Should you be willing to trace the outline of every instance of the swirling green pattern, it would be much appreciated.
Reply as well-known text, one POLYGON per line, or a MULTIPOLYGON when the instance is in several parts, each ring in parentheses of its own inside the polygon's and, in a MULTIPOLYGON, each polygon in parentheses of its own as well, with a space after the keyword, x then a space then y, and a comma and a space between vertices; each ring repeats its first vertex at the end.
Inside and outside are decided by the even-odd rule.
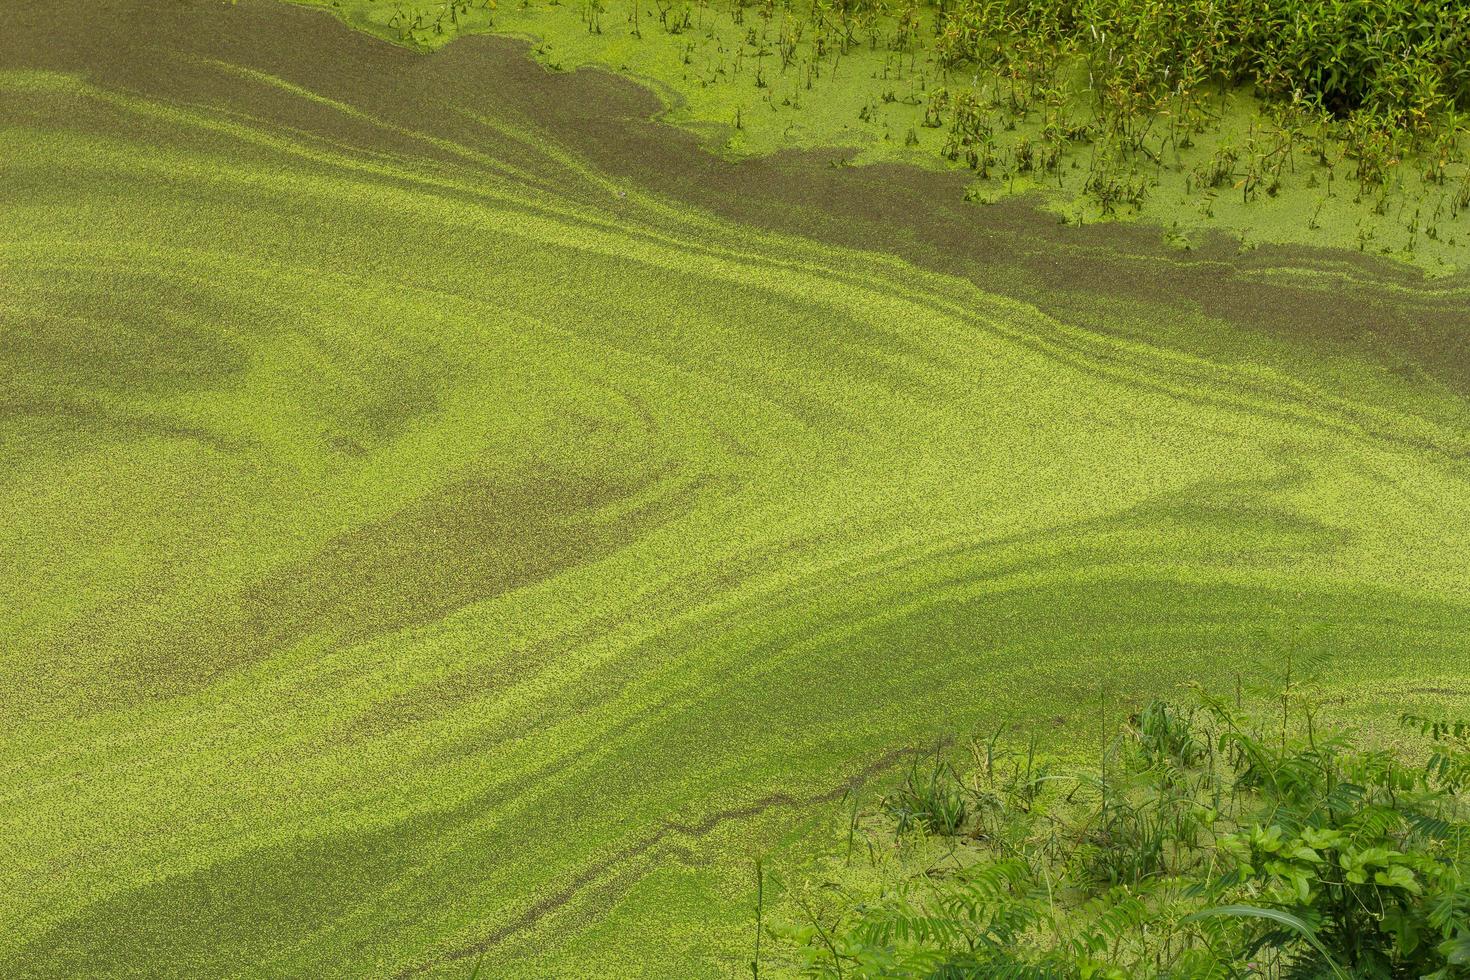
POLYGON ((0 969, 6 976, 465 976, 479 957, 492 976, 733 976, 746 969, 752 856, 779 850, 827 802, 942 733, 1009 721, 1054 721, 1059 747, 1093 738, 1099 692, 1126 699, 1191 677, 1220 683, 1305 651, 1330 654, 1329 688, 1368 721, 1411 703, 1466 704, 1470 482, 1464 365, 1468 288, 1325 253, 1167 253, 1136 229, 1061 230, 1018 206, 984 211, 953 203, 943 176, 831 168, 819 153, 729 165, 652 121, 652 96, 600 73, 544 74, 516 44, 475 37, 424 58, 361 36, 314 12, 267 4, 66 3, 23 4, 0 40, 0 506, 4 877, 0 969))

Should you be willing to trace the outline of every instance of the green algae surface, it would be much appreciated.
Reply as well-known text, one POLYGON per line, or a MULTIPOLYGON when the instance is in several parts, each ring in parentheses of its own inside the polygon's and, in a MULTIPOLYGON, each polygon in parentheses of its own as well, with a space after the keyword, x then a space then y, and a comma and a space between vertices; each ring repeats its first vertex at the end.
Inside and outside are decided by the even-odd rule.
POLYGON ((1061 752, 1096 738, 1095 707, 1195 679, 1223 685, 1300 652, 1328 657, 1327 691, 1347 714, 1374 725, 1406 708, 1463 710, 1470 690, 1466 280, 1423 278, 1351 253, 1239 249, 1212 239, 1183 254, 1138 227, 1067 228, 1019 203, 965 206, 953 174, 836 166, 822 149, 732 162, 659 122, 660 98, 601 72, 547 73, 507 40, 468 37, 427 58, 349 30, 316 12, 262 2, 184 5, 141 0, 102 10, 86 3, 27 4, 0 41, 0 375, 0 618, 4 876, 0 970, 7 976, 469 976, 737 976, 747 971, 756 856, 772 861, 843 793, 884 777, 902 751, 950 732, 1045 720, 1061 752))

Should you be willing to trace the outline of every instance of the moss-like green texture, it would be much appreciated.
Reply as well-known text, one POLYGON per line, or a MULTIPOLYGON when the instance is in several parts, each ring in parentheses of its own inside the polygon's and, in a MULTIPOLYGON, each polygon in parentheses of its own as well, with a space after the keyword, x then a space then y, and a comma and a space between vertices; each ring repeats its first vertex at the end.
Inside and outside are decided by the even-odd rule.
POLYGON ((1090 738, 1098 699, 1128 700, 1190 677, 1219 683, 1300 649, 1331 653, 1330 689, 1370 722, 1411 705, 1465 705, 1469 535, 1463 278, 1432 284, 1343 255, 1169 251, 1126 229, 1064 229, 1025 208, 949 211, 943 176, 829 167, 823 154, 732 165, 650 122, 657 101, 602 73, 546 74, 508 42, 471 38, 424 59, 296 7, 138 2, 103 9, 82 1, 22 6, 0 39, 0 514, 0 841, 0 973, 9 976, 465 976, 483 951, 485 977, 738 976, 748 958, 753 855, 779 849, 814 811, 940 733, 1010 720, 1054 720, 1059 744, 1090 738))

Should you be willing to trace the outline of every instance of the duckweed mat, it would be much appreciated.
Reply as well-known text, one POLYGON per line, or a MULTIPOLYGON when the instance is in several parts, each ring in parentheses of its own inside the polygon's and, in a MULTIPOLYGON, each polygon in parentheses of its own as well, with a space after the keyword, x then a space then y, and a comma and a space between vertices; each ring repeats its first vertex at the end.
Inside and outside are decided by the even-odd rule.
POLYGON ((757 855, 775 864, 823 813, 944 733, 1046 721, 1059 749, 1096 745, 1099 707, 1196 679, 1220 686, 1298 653, 1331 658, 1324 684, 1343 714, 1371 727, 1405 709, 1464 708, 1470 688, 1470 483, 1466 339, 1470 284, 1350 252, 1264 246, 1245 252, 1221 235, 1182 253, 1143 224, 1065 227, 1021 197, 981 209, 963 201, 964 176, 900 165, 838 166, 821 146, 732 161, 664 122, 654 93, 600 70, 546 72, 521 41, 470 36, 425 56, 352 31, 323 13, 271 2, 23 2, 0 38, 0 666, 1 973, 7 976, 388 976, 725 977, 748 973, 757 855))

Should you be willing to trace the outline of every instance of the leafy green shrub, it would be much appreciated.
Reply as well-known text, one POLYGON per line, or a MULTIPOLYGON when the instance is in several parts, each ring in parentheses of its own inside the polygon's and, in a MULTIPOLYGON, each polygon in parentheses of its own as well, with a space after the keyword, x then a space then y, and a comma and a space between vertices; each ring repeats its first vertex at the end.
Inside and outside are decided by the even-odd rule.
POLYGON ((791 889, 786 907, 797 910, 767 929, 805 976, 954 978, 1423 977, 1444 980, 1470 975, 1470 724, 1407 716, 1402 721, 1425 761, 1409 766, 1407 756, 1359 744, 1345 732, 1322 729, 1315 707, 1301 703, 1289 683, 1271 711, 1250 712, 1196 688, 1189 704, 1154 701, 1130 719, 1090 772, 1055 772, 1037 760, 1034 740, 1024 753, 998 749, 999 737, 971 744, 976 767, 967 773, 942 760, 911 769, 902 785, 872 813, 855 815, 852 835, 866 840, 869 862, 836 869, 822 886, 791 889))
POLYGON ((940 0, 937 48, 943 65, 953 66, 970 63, 1009 70, 1031 79, 1050 73, 1059 54, 1084 53, 1091 83, 1104 99, 1125 112, 1158 106, 1170 94, 1195 88, 1211 81, 1255 83, 1268 95, 1315 104, 1340 119, 1364 111, 1396 125, 1426 127, 1433 115, 1449 108, 1470 106, 1470 3, 1403 0, 975 0, 940 0))

